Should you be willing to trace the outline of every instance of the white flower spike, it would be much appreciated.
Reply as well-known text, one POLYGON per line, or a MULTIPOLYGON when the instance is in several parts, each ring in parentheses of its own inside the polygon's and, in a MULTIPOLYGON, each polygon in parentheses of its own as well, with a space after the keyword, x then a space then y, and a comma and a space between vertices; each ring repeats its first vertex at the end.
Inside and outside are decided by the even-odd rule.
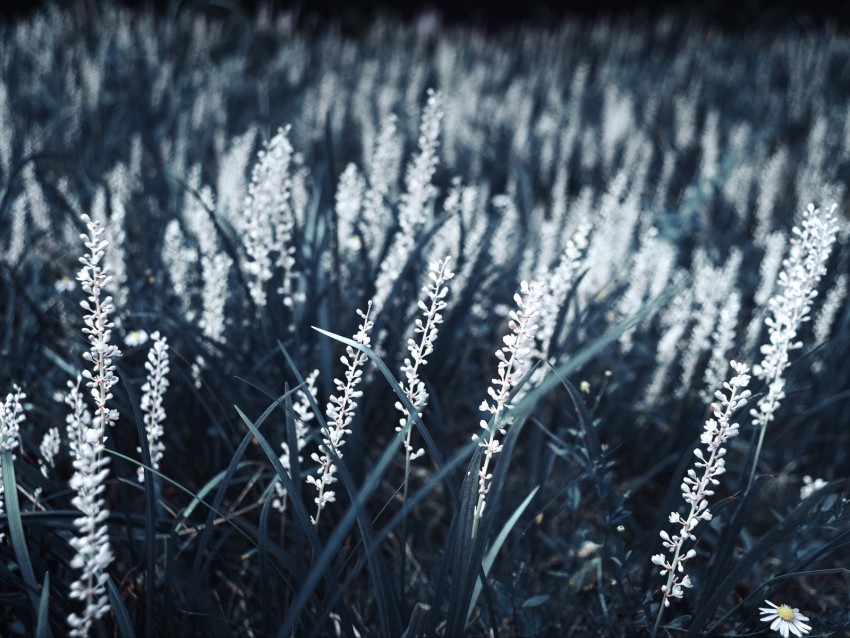
POLYGON ((805 623, 809 618, 800 613, 798 608, 793 608, 785 604, 778 605, 766 600, 765 602, 771 607, 760 608, 762 622, 771 622, 770 629, 779 632, 783 638, 788 638, 789 632, 799 637, 803 636, 811 631, 811 626, 805 623))

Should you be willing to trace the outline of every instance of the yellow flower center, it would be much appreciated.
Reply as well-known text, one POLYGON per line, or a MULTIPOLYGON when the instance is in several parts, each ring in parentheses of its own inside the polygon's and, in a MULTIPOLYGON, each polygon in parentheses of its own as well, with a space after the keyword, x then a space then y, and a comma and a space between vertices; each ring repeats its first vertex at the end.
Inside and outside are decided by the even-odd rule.
POLYGON ((794 620, 795 616, 794 610, 788 605, 783 604, 778 607, 777 613, 780 619, 784 620, 789 622, 794 620))

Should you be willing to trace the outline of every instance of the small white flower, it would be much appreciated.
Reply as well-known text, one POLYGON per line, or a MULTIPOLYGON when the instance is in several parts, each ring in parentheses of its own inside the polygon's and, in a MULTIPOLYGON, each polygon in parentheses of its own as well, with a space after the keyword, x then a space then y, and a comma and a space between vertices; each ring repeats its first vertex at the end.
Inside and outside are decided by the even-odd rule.
POLYGON ((771 602, 766 600, 765 602, 771 607, 759 608, 762 615, 761 620, 764 622, 771 622, 770 629, 777 631, 781 634, 783 638, 788 638, 790 632, 799 637, 803 636, 811 631, 811 626, 803 622, 809 620, 809 618, 801 614, 797 608, 792 608, 786 604, 782 604, 778 606, 771 602))
POLYGON ((810 495, 826 486, 827 482, 820 478, 813 479, 810 475, 805 475, 803 478, 803 485, 800 490, 800 499, 803 500, 809 497, 810 495))
POLYGON ((75 281, 67 276, 63 276, 63 277, 55 282, 54 287, 56 291, 60 293, 69 292, 74 290, 76 286, 75 281))
POLYGON ((142 345, 148 341, 148 334, 143 330, 132 330, 126 334, 124 341, 128 347, 133 347, 142 345))

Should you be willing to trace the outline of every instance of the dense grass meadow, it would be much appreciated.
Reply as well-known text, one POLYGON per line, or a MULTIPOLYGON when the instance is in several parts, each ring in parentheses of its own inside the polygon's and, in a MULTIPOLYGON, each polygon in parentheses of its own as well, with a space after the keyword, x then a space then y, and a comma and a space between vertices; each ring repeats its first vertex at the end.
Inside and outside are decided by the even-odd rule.
POLYGON ((90 3, 47 7, 0 30, 0 636, 625 636, 850 636, 850 308, 847 297, 850 256, 850 35, 828 25, 731 31, 686 18, 573 20, 545 29, 519 26, 498 31, 447 25, 434 13, 403 24, 387 17, 355 32, 300 20, 297 14, 181 8, 155 13, 90 3))

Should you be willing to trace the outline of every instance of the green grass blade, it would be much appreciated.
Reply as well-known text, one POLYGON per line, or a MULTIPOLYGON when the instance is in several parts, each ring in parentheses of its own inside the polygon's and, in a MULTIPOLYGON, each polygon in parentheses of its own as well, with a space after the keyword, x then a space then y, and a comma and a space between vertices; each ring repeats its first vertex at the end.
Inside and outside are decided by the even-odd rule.
MULTIPOLYGON (((482 567, 485 578, 488 576, 498 554, 507 539, 508 535, 539 490, 539 486, 535 486, 524 500, 515 510, 511 516, 506 522, 493 542, 484 560, 482 567)), ((466 621, 467 625, 471 619, 472 613, 476 604, 481 591, 481 581, 476 581, 472 597, 469 605, 469 609, 466 621)))
MULTIPOLYGON (((145 571, 144 578, 145 600, 145 638, 153 638, 154 610, 154 596, 156 585, 156 562, 155 545, 156 507, 158 500, 158 496, 155 492, 153 475, 146 470, 143 474, 145 497, 145 571)), ((139 407, 132 393, 128 391, 127 395, 133 411, 143 464, 148 467, 152 466, 148 437, 139 407)), ((130 385, 125 375, 119 370, 123 388, 128 389, 130 385)))
POLYGON ((42 585, 41 594, 38 609, 36 632, 36 638, 53 638, 49 624, 49 603, 50 573, 46 571, 42 585))
MULTIPOLYGON (((394 445, 389 445, 367 478, 359 492, 352 500, 352 504, 345 513, 328 539, 324 547, 316 547, 318 556, 307 578, 299 590, 279 631, 277 636, 288 636, 294 628, 297 617, 306 605, 313 591, 322 577, 330 579, 329 570, 331 562, 345 539, 356 518, 363 513, 364 504, 377 486, 384 473, 396 455, 404 433, 397 433, 394 445)), ((289 491, 295 488, 268 442, 244 414, 237 410, 264 450, 289 491)), ((350 483, 350 477, 343 478, 345 467, 341 463, 340 468, 341 480, 350 483)), ((310 532, 318 545, 318 538, 310 524, 310 532)), ((387 620, 391 625, 396 623, 391 618, 387 620)), ((381 574, 378 569, 373 574, 381 574)), ((375 558, 370 556, 370 562, 375 558)))
POLYGON ((7 521, 9 528, 10 541, 22 576, 27 587, 27 593, 33 605, 33 609, 37 612, 40 606, 38 592, 38 586, 30 559, 23 528, 17 490, 17 485, 12 451, 7 449, 0 452, 0 466, 2 470, 7 521))
POLYGON ((269 543, 267 530, 270 507, 273 497, 274 489, 272 488, 268 498, 265 501, 261 510, 259 523, 258 546, 258 567, 260 579, 260 591, 261 617, 263 632, 264 635, 271 635, 270 625, 271 609, 267 547, 269 543))
POLYGON ((114 613, 119 635, 125 638, 135 638, 135 632, 130 617, 120 593, 110 576, 107 581, 108 593, 109 600, 114 613))
MULTIPOLYGON (((445 476, 450 474, 473 453, 477 446, 474 442, 470 441, 462 448, 418 490, 409 499, 409 508, 413 509, 441 484, 445 476)), ((375 534, 371 541, 372 545, 366 547, 362 555, 358 559, 343 583, 341 589, 346 590, 350 583, 361 570, 369 552, 376 550, 379 546, 400 524, 404 515, 404 511, 399 509, 382 529, 375 534)), ((336 601, 333 597, 324 602, 320 617, 324 617, 333 607, 336 601)), ((426 615, 421 609, 419 621, 426 615)), ((447 551, 451 551, 450 545, 447 551)))
MULTIPOLYGON (((300 498, 290 498, 296 520, 302 528, 319 559, 315 563, 307 577, 300 585, 295 599, 289 609, 281 630, 277 632, 279 636, 288 636, 294 628, 300 613, 306 605, 319 580, 324 578, 332 594, 338 590, 336 583, 329 570, 330 562, 335 552, 326 551, 330 545, 334 535, 323 549, 303 502, 300 498)), ((290 476, 280 463, 278 456, 256 426, 239 408, 235 406, 237 412, 268 458, 287 491, 292 496, 299 493, 290 476)), ((344 629, 348 630, 352 625, 347 608, 342 601, 340 610, 344 629)), ((343 539, 339 538, 337 542, 341 544, 343 539)))

